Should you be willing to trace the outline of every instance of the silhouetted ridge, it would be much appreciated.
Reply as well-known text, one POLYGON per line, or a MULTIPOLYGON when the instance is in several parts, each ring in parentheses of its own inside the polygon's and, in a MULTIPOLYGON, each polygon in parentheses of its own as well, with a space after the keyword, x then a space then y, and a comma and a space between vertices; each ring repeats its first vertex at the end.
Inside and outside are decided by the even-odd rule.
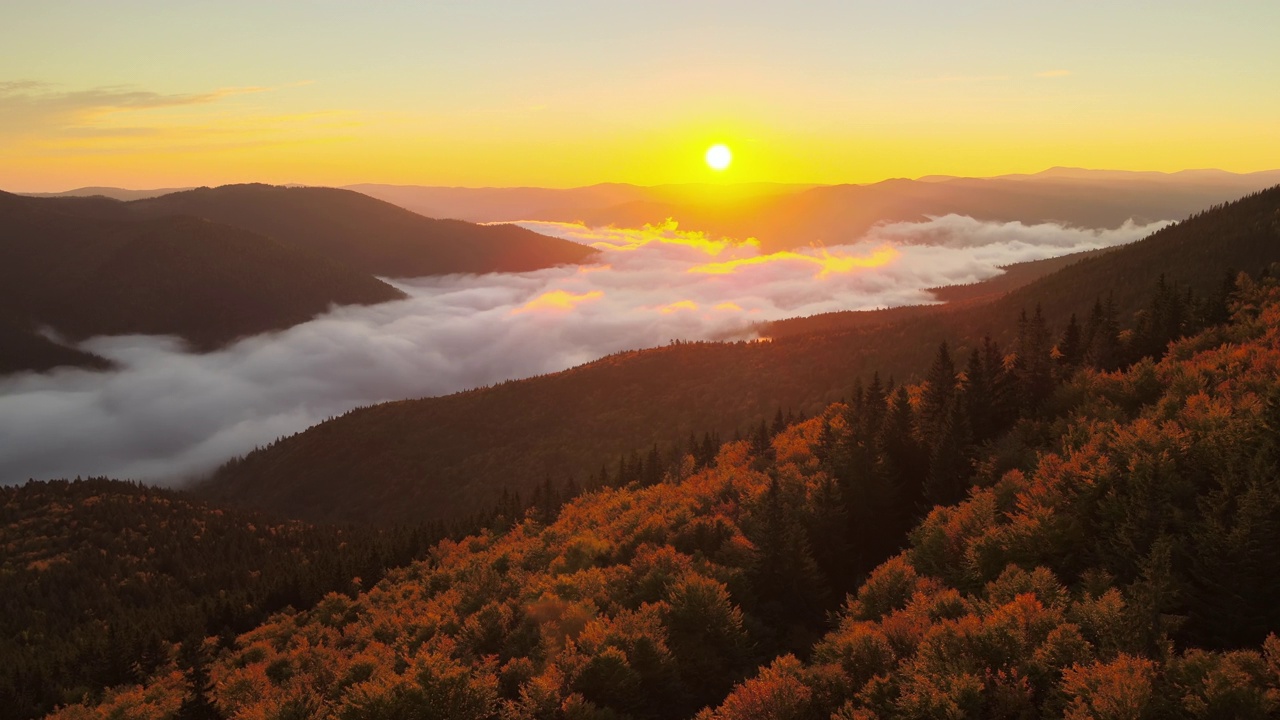
POLYGON ((370 304, 401 298, 404 294, 373 277, 343 267, 333 261, 245 230, 190 217, 134 218, 122 203, 104 198, 36 199, 0 193, 0 298, 7 318, 0 318, 0 333, 7 324, 18 341, 5 346, 0 362, 10 370, 47 368, 52 364, 99 364, 68 348, 64 351, 33 332, 45 325, 74 341, 95 335, 138 333, 179 335, 205 350, 247 335, 286 328, 316 316, 335 304, 370 304))
POLYGON ((171 214, 192 215, 257 232, 329 258, 349 268, 381 276, 406 277, 458 273, 521 272, 581 262, 593 255, 595 250, 566 240, 541 235, 513 225, 478 225, 462 221, 432 219, 353 191, 330 188, 296 188, 249 184, 196 189, 128 203, 131 212, 151 217, 171 214))

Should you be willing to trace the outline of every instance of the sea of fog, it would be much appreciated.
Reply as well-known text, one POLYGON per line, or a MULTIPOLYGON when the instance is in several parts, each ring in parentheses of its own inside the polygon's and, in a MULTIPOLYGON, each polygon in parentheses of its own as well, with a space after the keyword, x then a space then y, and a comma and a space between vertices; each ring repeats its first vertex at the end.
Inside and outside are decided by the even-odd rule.
POLYGON ((1140 238, 1168 223, 1095 230, 1049 224, 993 223, 950 214, 923 222, 881 225, 853 244, 764 255, 755 244, 719 242, 670 226, 635 229, 594 229, 572 224, 521 222, 531 230, 592 245, 602 251, 594 265, 553 268, 529 273, 438 277, 393 281, 409 298, 370 307, 342 307, 286 331, 250 337, 214 353, 191 354, 178 339, 149 336, 99 337, 81 346, 116 362, 116 371, 96 372, 68 369, 0 378, 0 482, 96 475, 171 484, 205 473, 227 459, 358 406, 397 399, 431 396, 569 368, 617 351, 662 345, 674 340, 743 339, 753 337, 753 323, 838 310, 868 309, 931 302, 927 288, 985 280, 1000 273, 999 266, 1123 244, 1140 238))

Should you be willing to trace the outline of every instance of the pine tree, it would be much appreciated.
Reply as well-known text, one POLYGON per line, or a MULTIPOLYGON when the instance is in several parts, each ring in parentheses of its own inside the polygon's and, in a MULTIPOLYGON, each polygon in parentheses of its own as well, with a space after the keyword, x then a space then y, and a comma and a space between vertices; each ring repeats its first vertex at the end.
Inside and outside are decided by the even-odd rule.
POLYGON ((188 695, 184 698, 175 715, 175 720, 221 720, 223 717, 210 697, 214 687, 208 668, 208 659, 203 648, 202 640, 198 638, 191 638, 180 645, 178 659, 179 665, 183 670, 188 684, 188 695))
POLYGON ((867 435, 873 435, 881 425, 886 409, 886 391, 877 372, 865 392, 859 414, 851 420, 856 423, 861 420, 861 424, 853 425, 858 431, 867 435))
POLYGON ((934 437, 929 458, 929 469, 925 487, 925 504, 930 505, 947 505, 961 500, 967 491, 972 472, 971 442, 972 438, 962 397, 950 404, 945 420, 934 437))
POLYGON ((836 478, 828 477, 822 480, 817 489, 806 524, 809 542, 814 560, 826 579, 826 585, 846 590, 851 589, 851 584, 854 580, 856 571, 852 563, 853 553, 848 537, 849 519, 849 502, 836 478))
POLYGON ((651 448, 644 463, 642 479, 642 483, 647 486, 655 485, 662 481, 663 467, 659 451, 656 443, 654 443, 651 448))
POLYGON ((1072 313, 1058 346, 1059 354, 1059 363, 1064 367, 1067 375, 1081 364, 1085 351, 1083 333, 1076 316, 1072 313))
POLYGON ((926 468, 922 462, 924 454, 916 439, 914 431, 916 419, 906 387, 901 387, 894 393, 892 402, 877 437, 877 461, 876 472, 888 486, 893 488, 898 501, 899 512, 895 514, 894 521, 905 530, 915 515, 915 510, 923 501, 923 490, 926 468))
POLYGON ((1117 313, 1113 297, 1109 295, 1104 306, 1102 299, 1097 299, 1086 323, 1085 336, 1086 341, 1085 362, 1096 369, 1110 371, 1118 367, 1120 360, 1119 354, 1120 346, 1117 313))
POLYGON ((759 500, 749 536, 757 548, 757 554, 750 570, 752 586, 760 603, 760 614, 776 626, 783 627, 790 625, 809 626, 821 617, 825 596, 825 589, 819 569, 813 557, 801 519, 800 504, 790 491, 786 490, 777 475, 771 475, 768 487, 759 500))
POLYGON ((971 351, 965 372, 965 388, 964 397, 967 404, 967 411, 975 441, 980 442, 990 438, 994 433, 996 425, 993 398, 993 379, 983 360, 983 356, 979 349, 975 348, 971 351))
POLYGON ((957 377, 956 370, 949 351, 948 345, 944 340, 939 347, 938 352, 926 377, 925 386, 921 401, 919 414, 921 437, 927 441, 935 434, 944 421, 956 389, 957 377))
POLYGON ((1017 349, 1014 373, 1017 389, 1018 405, 1021 412, 1029 414, 1035 411, 1048 396, 1054 385, 1047 326, 1040 307, 1037 305, 1034 315, 1028 319, 1025 310, 1021 313, 1018 323, 1017 349))
POLYGON ((780 407, 777 411, 770 430, 771 434, 775 436, 785 430, 787 426, 787 423, 783 415, 781 408, 780 407))

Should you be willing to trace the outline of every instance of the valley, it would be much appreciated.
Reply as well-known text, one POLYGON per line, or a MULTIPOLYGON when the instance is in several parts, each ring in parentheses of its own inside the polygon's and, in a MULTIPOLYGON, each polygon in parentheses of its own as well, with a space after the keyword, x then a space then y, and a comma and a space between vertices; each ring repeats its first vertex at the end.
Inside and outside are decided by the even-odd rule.
POLYGON ((0 720, 1275 720, 1280 714, 1280 79, 1277 2, 786 2, 203 2, 51 0, 0 3, 0 720))

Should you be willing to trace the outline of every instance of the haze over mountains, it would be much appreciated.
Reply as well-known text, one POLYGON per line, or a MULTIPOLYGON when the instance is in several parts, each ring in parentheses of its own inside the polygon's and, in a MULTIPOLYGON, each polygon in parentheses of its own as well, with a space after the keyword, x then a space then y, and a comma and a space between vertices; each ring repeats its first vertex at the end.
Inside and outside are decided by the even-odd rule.
MULTIPOLYGON (((712 720, 875 715, 890 718, 1059 716, 1107 717, 1116 706, 1134 711, 1118 717, 1267 718, 1280 708, 1274 555, 1280 454, 1280 284, 1265 272, 1213 280, 1214 271, 1275 261, 1280 250, 1279 186, 1065 267, 994 301, 977 291, 961 306, 894 317, 858 338, 894 369, 932 354, 924 382, 907 387, 872 379, 807 420, 760 423, 741 440, 722 444, 712 436, 620 465, 579 498, 573 484, 539 483, 527 503, 511 495, 455 524, 455 534, 421 555, 417 534, 280 523, 117 482, 34 483, 0 496, 9 528, 46 528, 38 537, 15 534, 4 571, 26 582, 1 586, 0 603, 15 605, 29 630, 0 642, 0 696, 27 718, 54 708, 57 719, 210 715, 366 717, 533 718, 566 714, 712 720), (919 331, 954 338, 984 325, 1008 342, 964 348, 930 343, 919 331), (1080 323, 1045 316, 1109 288, 1117 292, 1080 323), (367 587, 351 570, 376 577, 410 553, 421 557, 367 587), (1047 305, 1000 322, 998 314, 1037 299, 1047 305), (27 591, 54 578, 59 592, 27 591), (288 601, 294 607, 256 622, 288 601), (150 630, 131 619, 154 616, 150 630), (94 549, 113 538, 108 556, 94 549)), ((422 451, 423 402, 383 405, 325 424, 226 469, 271 469, 256 485, 278 491, 295 477, 329 504, 347 500, 332 494, 325 466, 366 455, 417 466, 417 485, 357 480, 380 509, 366 519, 388 525, 406 500, 429 512, 414 489, 439 468, 441 446, 494 444, 483 457, 516 469, 536 462, 545 428, 588 407, 595 419, 566 449, 615 433, 644 432, 649 412, 679 413, 743 395, 753 371, 801 397, 818 361, 865 379, 859 348, 828 333, 747 345, 693 344, 628 354, 555 376, 462 395, 437 420, 456 435, 422 451), (500 410, 537 421, 521 428, 467 406, 510 387, 500 410), (742 348, 787 351, 741 372, 742 348), (685 350, 727 349, 701 368, 685 350), (504 437, 529 439, 514 457, 502 450, 504 437), (556 380, 564 394, 520 394, 556 380), (706 385, 682 385, 691 371, 706 385)))
POLYGON ((0 372, 43 370, 63 364, 99 367, 103 361, 74 348, 61 347, 40 332, 46 327, 74 342, 94 336, 138 334, 179 336, 199 350, 211 350, 238 338, 297 325, 336 306, 377 304, 406 296, 375 277, 525 271, 581 261, 592 254, 589 248, 510 226, 490 227, 449 220, 432 220, 348 190, 248 185, 186 191, 151 199, 121 202, 102 197, 32 198, 0 193, 0 264, 5 304, 0 319, 0 372))
MULTIPOLYGON (((714 550, 730 579, 716 607, 738 602, 760 657, 742 656, 714 682, 663 689, 687 709, 722 700, 732 680, 784 650, 803 651, 824 631, 819 612, 905 543, 924 569, 936 547, 907 530, 932 503, 946 512, 981 513, 961 500, 971 474, 1031 466, 1057 428, 1051 415, 1075 402, 1163 416, 1182 386, 1155 383, 1141 361, 1115 382, 1076 375, 1077 363, 1107 370, 1163 351, 1168 339, 1226 318, 1228 277, 1280 261, 1280 186, 1172 223, 1124 220, 1108 228, 930 213, 870 225, 850 244, 784 248, 662 222, 639 229, 547 220, 495 225, 431 220, 352 191, 251 185, 186 191, 127 203, 100 197, 45 199, 0 195, 9 297, 10 351, 84 368, 0 377, 0 481, 97 473, 167 482, 204 478, 187 498, 110 483, 26 485, 4 500, 10 526, 57 527, 72 515, 85 523, 26 543, 11 572, 76 587, 68 601, 111 614, 115 634, 68 620, 40 621, 59 651, 0 641, 0 653, 23 667, 0 675, 0 694, 31 717, 93 689, 147 678, 149 695, 173 704, 183 695, 155 633, 128 620, 154 612, 164 637, 221 623, 242 630, 284 605, 333 607, 330 589, 367 599, 349 567, 373 578, 443 537, 487 530, 506 554, 530 536, 548 544, 547 577, 558 577, 586 545, 560 536, 583 523, 592 537, 634 534, 677 554, 741 522, 743 553, 714 550), (1038 352, 1061 391, 1017 407, 1031 416, 1001 436, 966 413, 957 423, 926 420, 943 338, 959 363, 974 350, 957 396, 1014 404, 1038 377, 1022 359, 1038 352), (913 381, 928 369, 928 383, 894 395, 874 452, 907 454, 854 472, 860 456, 841 438, 870 422, 828 403, 853 396, 877 369, 913 381), (145 536, 109 567, 66 549, 128 516, 145 536), (141 553, 151 541, 208 561, 233 595, 176 579, 174 561, 141 553), (237 562, 202 539, 176 544, 171 528, 200 527, 258 549, 237 562), (721 530, 687 529, 660 508, 669 502, 715 520, 721 530), (1015 385, 988 394, 968 389, 985 366, 1015 385), (309 558, 268 585, 245 570, 309 558), (621 488, 591 495, 556 519, 563 499, 600 482, 621 488), (356 532, 297 522, 283 535, 268 517, 357 524, 356 532), (812 540, 776 546, 771 522, 812 540), (739 433, 750 439, 715 457, 721 443, 739 433), (382 294, 339 302, 346 287, 382 294), (730 488, 747 488, 739 503, 722 502, 730 488), (789 499, 798 477, 818 483, 789 499), (943 481, 950 451, 959 480, 943 481), (178 597, 184 609, 174 618, 164 600, 178 597), (795 412, 820 418, 786 428, 795 412), (44 506, 53 495, 69 499, 64 510, 44 506), (38 333, 36 316, 61 332, 38 333)), ((1275 616, 1267 584, 1234 582, 1248 600, 1229 602, 1241 620, 1216 624, 1197 618, 1177 640, 1218 647, 1256 644, 1275 616)), ((1066 209, 1099 222, 1121 216, 1091 180, 1056 172, 1053 183, 1080 182, 1079 203, 1026 201, 1024 218, 1039 218, 1066 209)), ((1159 213, 1221 185, 1150 197, 1127 175, 1112 194, 1159 213)), ((1010 185, 978 183, 958 207, 999 214, 1010 185)), ((435 546, 432 557, 507 567, 471 541, 435 546)), ((920 188, 956 180, 912 180, 898 208, 951 207, 920 188)), ((677 621, 664 631, 685 673, 703 673, 677 621)), ((1204 543, 1232 543, 1208 520, 1178 552, 1204 560, 1204 543)), ((586 671, 571 682, 602 706, 643 706, 595 687, 586 671)), ((1226 602, 1192 577, 1189 603, 1226 602)), ((541 560, 527 560, 530 576, 511 588, 518 596, 540 582, 541 560)), ((1189 518, 1211 506, 1198 500, 1160 504, 1189 518)), ((21 611, 54 606, 27 593, 9 594, 21 611)), ((107 691, 102 713, 131 703, 129 691, 107 691)), ((1108 526, 1098 532, 1095 555, 1127 531, 1108 526)), ((854 216, 827 202, 828 221, 857 228, 854 216)), ((257 664, 252 653, 217 671, 227 678, 257 664)), ((286 682, 283 656, 270 656, 271 686, 286 682)), ((1111 559, 1108 571, 1138 583, 1128 560, 1111 559)), ((730 709, 755 692, 750 681, 723 700, 730 709)), ((1231 332, 1257 343, 1246 312, 1231 332)), ((825 188, 774 196, 777 207, 825 188)), ((382 588, 419 586, 394 573, 382 588)), ((1267 377, 1266 362, 1250 360, 1247 373, 1267 377)), ((224 626, 220 646, 246 642, 224 626)), ((1216 374, 1196 361, 1175 372, 1216 374)), ((387 619, 422 616, 416 609, 378 615, 387 619)), ((648 572, 647 549, 628 572, 648 572)), ((240 703, 214 685, 218 703, 240 703)), ((262 626, 282 637, 278 617, 262 626)))
POLYGON ((1082 322, 1097 300, 1111 298, 1118 318, 1129 324, 1162 275, 1204 296, 1215 293, 1231 270, 1263 267, 1280 260, 1280 188, 1275 188, 1159 231, 1148 238, 1081 261, 989 301, 902 316, 889 310, 881 322, 859 317, 842 330, 837 318, 814 333, 789 334, 770 343, 688 344, 618 355, 562 373, 441 398, 406 401, 357 410, 231 463, 200 490, 206 497, 325 520, 402 520, 412 516, 446 517, 473 510, 495 500, 504 488, 527 495, 545 476, 583 478, 628 452, 683 443, 690 433, 717 431, 725 438, 773 415, 778 409, 812 412, 846 394, 855 378, 884 368, 908 377, 924 369, 940 340, 950 340, 961 358, 987 333, 1003 344, 1013 335, 1019 313, 1039 309, 1057 325, 1073 314, 1082 322))
POLYGON ((840 245, 857 239, 873 225, 882 222, 919 222, 931 216, 958 214, 989 221, 1035 223, 1049 222, 1090 228, 1117 227, 1128 219, 1141 223, 1185 217, 1202 209, 1280 183, 1280 171, 1237 174, 1214 170, 1196 170, 1173 173, 1101 171, 1056 167, 1038 174, 977 178, 932 177, 917 180, 895 179, 867 185, 802 186, 764 184, 636 187, 625 185, 600 185, 567 190, 528 188, 477 189, 372 185, 350 186, 357 190, 419 212, 480 222, 526 220, 578 222, 591 226, 639 227, 675 219, 683 228, 741 239, 760 238, 766 251, 813 245, 840 245))
POLYGON ((862 245, 766 257, 754 245, 719 242, 671 229, 601 230, 545 223, 530 225, 593 245, 600 255, 594 265, 557 267, 530 273, 448 276, 394 282, 409 298, 368 307, 348 306, 282 332, 247 338, 210 354, 191 354, 159 338, 99 338, 86 346, 118 363, 118 372, 30 376, 10 379, 0 400, 0 425, 16 450, 0 460, 0 476, 21 478, 98 472, 171 482, 212 468, 229 457, 363 404, 448 393, 567 368, 613 353, 685 340, 753 338, 757 323, 803 314, 933 301, 928 288, 999 275, 999 265, 1132 241, 1154 228, 1091 231, 1048 226, 992 225, 961 218, 944 218, 928 223, 886 226, 862 245), (163 401, 174 394, 188 399, 182 406, 163 401))
MULTIPOLYGON (((477 226, 460 221, 436 221, 347 190, 246 185, 196 189, 125 203, 101 198, 32 199, 7 196, 25 215, 77 227, 82 240, 107 227, 145 228, 149 222, 204 229, 204 235, 238 237, 245 250, 226 272, 259 273, 259 280, 208 273, 221 256, 195 261, 137 248, 115 261, 128 267, 106 272, 111 265, 84 260, 82 273, 56 292, 57 283, 34 284, 59 301, 46 306, 70 313, 64 320, 42 305, 15 303, 10 308, 33 308, 11 316, 0 328, 13 340, 4 345, 10 370, 48 368, 73 363, 89 369, 117 365, 112 374, 35 375, 6 381, 2 416, 17 452, 0 467, 5 480, 102 472, 170 481, 206 471, 229 457, 360 405, 435 395, 556 371, 616 352, 668 344, 670 340, 752 339, 762 324, 805 315, 821 315, 821 324, 794 322, 779 327, 778 336, 819 330, 828 333, 883 323, 879 316, 851 316, 847 321, 835 312, 935 302, 929 288, 993 279, 998 267, 1130 242, 1159 227, 1124 224, 1105 232, 1069 228, 1055 223, 980 222, 964 214, 880 225, 847 246, 770 255, 768 249, 663 225, 643 231, 595 230, 571 222, 477 226), (198 413, 146 401, 154 392, 149 378, 167 376, 171 387, 204 408, 198 413), (193 354, 161 337, 102 337, 79 347, 38 332, 42 324, 75 341, 92 335, 176 334, 209 355, 193 354), (366 295, 336 294, 337 280, 324 280, 314 294, 288 289, 290 276, 341 279, 366 295), (435 272, 516 271, 389 284, 372 276, 410 277, 435 272), (123 312, 122 291, 145 299, 144 312, 123 312), (283 255, 254 265, 253 254, 267 248, 283 255), (63 438, 85 438, 70 452, 63 438), (276 335, 252 336, 265 330, 295 329, 276 335), (202 279, 181 279, 203 267, 202 279)), ((1173 207, 1198 193, 1224 193, 1266 178, 1213 172, 1176 175, 1051 171, 1031 178, 927 180, 841 188, 884 194, 903 183, 922 198, 927 188, 956 185, 971 192, 965 208, 979 216, 1006 201, 1009 186, 1050 197, 1042 184, 1076 183, 1083 188, 1076 211, 1094 218, 1117 212, 1107 193, 1133 201, 1137 209, 1173 207), (1153 186, 1180 188, 1164 197, 1153 186)), ((571 459, 553 453, 521 468, 508 482, 523 488, 546 473, 583 475, 599 461, 709 425, 728 433, 727 418, 743 423, 794 402, 801 408, 831 397, 830 391, 789 393, 783 387, 735 398, 736 409, 720 407, 719 400, 663 430, 601 435, 598 448, 571 459)), ((577 191, 529 190, 539 202, 567 196, 610 202, 648 192, 650 197, 689 196, 690 187, 638 188, 599 185, 577 191)), ((484 505, 500 490, 463 460, 439 462, 440 477, 473 478, 452 491, 466 507, 484 505)), ((782 350, 710 347, 703 352, 708 376, 687 372, 688 383, 719 384, 717 363, 732 368, 746 351, 756 358, 782 350)), ((787 191, 773 199, 809 197, 830 188, 732 185, 720 192, 746 202, 754 193, 787 191)), ((504 206, 525 197, 526 190, 453 191, 484 206, 496 194, 504 206)), ((807 339, 857 356, 866 340, 807 339)), ((173 233, 169 252, 195 253, 196 243, 173 233)), ((426 491, 433 514, 448 515, 452 503, 426 491)), ((36 268, 11 264, 17 278, 40 276, 36 268)), ((884 314, 884 318, 939 317, 936 312, 884 314)), ((814 383, 831 385, 830 370, 815 370, 814 383)), ((54 255, 33 255, 32 262, 52 263, 54 255)), ((496 477, 508 466, 488 460, 496 477)))
MULTIPOLYGON (((767 251, 818 244, 837 245, 856 239, 877 222, 918 222, 930 216, 960 214, 987 221, 1049 222, 1090 228, 1115 227, 1130 219, 1140 223, 1185 217, 1202 209, 1280 183, 1280 170, 1238 174, 1210 169, 1170 173, 1098 170, 1058 167, 1038 173, 1008 175, 985 178, 930 176, 858 185, 818 185, 771 183, 687 184, 648 186, 612 183, 565 189, 526 187, 498 188, 445 187, 364 183, 345 187, 432 218, 452 218, 479 223, 536 220, 636 228, 675 219, 683 229, 739 239, 757 237, 767 251)), ((40 196, 105 196, 131 200, 170 194, 175 190, 125 190, 117 188, 82 188, 62 193, 45 193, 40 196)))

